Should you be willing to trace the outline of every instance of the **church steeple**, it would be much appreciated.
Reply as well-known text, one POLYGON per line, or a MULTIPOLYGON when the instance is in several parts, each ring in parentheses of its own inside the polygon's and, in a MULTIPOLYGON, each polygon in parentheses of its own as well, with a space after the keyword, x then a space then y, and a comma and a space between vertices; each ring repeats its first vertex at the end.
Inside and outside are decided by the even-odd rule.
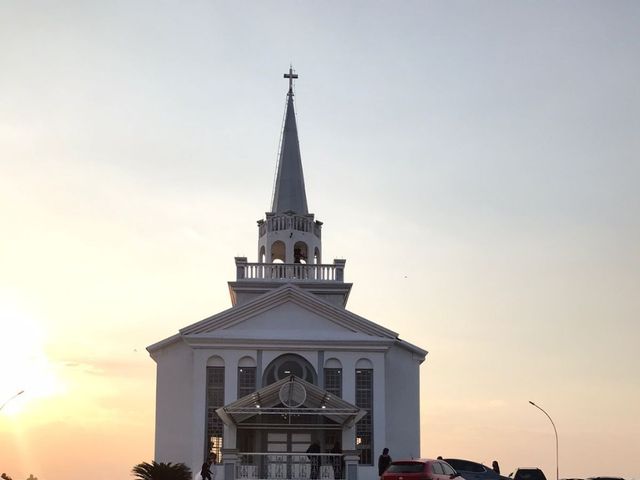
POLYGON ((299 215, 306 215, 308 211, 305 187, 295 115, 293 97, 293 79, 299 78, 297 74, 293 73, 291 66, 288 74, 284 73, 284 78, 289 78, 289 90, 287 94, 287 102, 285 119, 280 148, 278 166, 271 211, 275 213, 293 212, 299 215))
POLYGON ((291 264, 321 264, 321 230, 322 222, 316 221, 313 214, 308 211, 293 99, 293 80, 299 77, 290 66, 289 72, 284 75, 289 81, 285 119, 271 211, 266 213, 266 219, 259 221, 259 263, 281 262, 291 264))
POLYGON ((345 259, 337 259, 331 264, 322 263, 322 222, 315 219, 315 215, 308 211, 293 101, 293 82, 298 76, 291 67, 284 77, 289 79, 286 113, 271 212, 266 212, 264 219, 258 220, 258 262, 248 262, 247 257, 236 257, 237 280, 229 283, 233 306, 239 305, 280 286, 284 283, 292 283, 338 306, 345 307, 352 284, 344 282, 345 259))

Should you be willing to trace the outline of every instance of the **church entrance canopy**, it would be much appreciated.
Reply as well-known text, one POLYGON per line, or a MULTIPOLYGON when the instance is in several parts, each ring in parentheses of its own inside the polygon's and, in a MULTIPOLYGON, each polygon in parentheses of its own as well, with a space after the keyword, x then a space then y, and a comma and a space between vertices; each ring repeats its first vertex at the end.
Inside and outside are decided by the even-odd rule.
POLYGON ((314 426, 326 428, 332 425, 336 428, 351 427, 365 415, 366 411, 294 375, 291 375, 216 410, 218 415, 226 425, 238 428, 246 427, 253 428, 277 427, 284 428, 304 427, 309 428, 314 426))

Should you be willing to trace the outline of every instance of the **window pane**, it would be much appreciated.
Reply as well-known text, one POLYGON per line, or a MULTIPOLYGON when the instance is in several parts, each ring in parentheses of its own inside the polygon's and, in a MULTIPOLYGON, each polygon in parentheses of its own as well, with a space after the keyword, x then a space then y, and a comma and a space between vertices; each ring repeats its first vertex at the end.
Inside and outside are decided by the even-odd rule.
POLYGON ((221 455, 223 436, 223 422, 214 411, 224 405, 224 381, 225 371, 224 367, 207 367, 206 377, 207 397, 207 417, 206 436, 207 452, 216 454, 218 463, 222 460, 221 455))
POLYGON ((256 367, 238 367, 237 398, 241 398, 256 391, 256 367))
POLYGON ((356 424, 356 448, 360 457, 359 463, 366 465, 373 465, 373 443, 372 445, 373 433, 372 417, 373 411, 373 369, 356 369, 356 405, 367 412, 365 416, 356 424))
POLYGON ((395 462, 390 465, 386 471, 386 473, 419 473, 423 471, 425 466, 423 463, 399 463, 395 462))
POLYGON ((445 474, 450 475, 455 474, 455 472, 451 466, 446 463, 441 463, 441 465, 445 474))
POLYGON ((326 391, 342 399, 342 380, 341 369, 337 368, 324 368, 324 387, 326 391))

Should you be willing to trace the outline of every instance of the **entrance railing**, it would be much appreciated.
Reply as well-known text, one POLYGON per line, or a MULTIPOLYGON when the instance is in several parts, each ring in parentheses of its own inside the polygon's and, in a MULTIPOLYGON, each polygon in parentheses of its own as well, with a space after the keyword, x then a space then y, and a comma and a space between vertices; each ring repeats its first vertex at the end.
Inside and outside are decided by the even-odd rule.
POLYGON ((284 480, 335 480, 343 478, 343 462, 341 454, 319 453, 263 453, 245 452, 239 454, 239 460, 236 466, 236 478, 244 480, 269 480, 273 479, 284 480))

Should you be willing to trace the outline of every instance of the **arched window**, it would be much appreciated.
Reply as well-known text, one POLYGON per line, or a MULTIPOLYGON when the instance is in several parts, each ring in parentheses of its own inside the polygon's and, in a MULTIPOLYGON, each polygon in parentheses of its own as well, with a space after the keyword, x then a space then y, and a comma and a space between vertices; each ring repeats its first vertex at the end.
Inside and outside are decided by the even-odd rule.
POLYGON ((339 359, 331 357, 333 358, 326 359, 324 367, 327 368, 342 368, 342 365, 339 359))
POLYGON ((356 365, 356 369, 373 369, 373 365, 371 361, 369 359, 365 358, 361 358, 357 361, 356 365))
POLYGON ((331 358, 326 361, 324 367, 324 389, 327 391, 340 398, 342 397, 342 364, 337 358, 331 358))
POLYGON ((256 373, 257 371, 255 359, 249 356, 244 356, 238 362, 237 385, 237 398, 241 398, 256 391, 256 382, 256 373))
POLYGON ((223 406, 225 394, 224 388, 225 380, 225 368, 224 360, 219 356, 212 356, 207 360, 206 375, 206 388, 207 394, 206 398, 207 410, 207 420, 205 444, 208 445, 208 452, 216 454, 219 460, 221 457, 221 451, 223 440, 223 425, 222 421, 214 411, 223 406))
POLYGON ((312 384, 317 384, 317 377, 316 372, 312 365, 305 359, 299 355, 293 354, 284 354, 273 360, 266 368, 263 378, 263 386, 269 385, 289 376, 294 375, 312 384))
POLYGON ((301 263, 305 264, 308 263, 308 249, 307 244, 301 241, 297 241, 294 246, 294 263, 301 263))
POLYGON ((256 362, 254 358, 250 356, 245 356, 240 359, 238 363, 239 367, 254 367, 256 366, 256 362))
POLYGON ((321 258, 320 251, 318 247, 316 247, 314 251, 314 263, 316 264, 320 264, 321 262, 321 258))
POLYGON ((265 263, 265 258, 266 252, 265 254, 265 249, 264 244, 260 249, 259 257, 258 259, 259 263, 265 263))
POLYGON ((365 416, 356 424, 356 449, 360 457, 359 463, 366 465, 373 465, 373 452, 374 450, 373 441, 373 364, 369 359, 361 358, 356 363, 356 389, 355 394, 357 406, 367 411, 365 416))
POLYGON ((207 367, 224 367, 225 364, 223 358, 219 356, 215 355, 209 358, 207 362, 207 367))
POLYGON ((284 242, 279 240, 274 242, 271 246, 271 263, 277 263, 277 261, 284 263, 286 260, 286 251, 284 242))

